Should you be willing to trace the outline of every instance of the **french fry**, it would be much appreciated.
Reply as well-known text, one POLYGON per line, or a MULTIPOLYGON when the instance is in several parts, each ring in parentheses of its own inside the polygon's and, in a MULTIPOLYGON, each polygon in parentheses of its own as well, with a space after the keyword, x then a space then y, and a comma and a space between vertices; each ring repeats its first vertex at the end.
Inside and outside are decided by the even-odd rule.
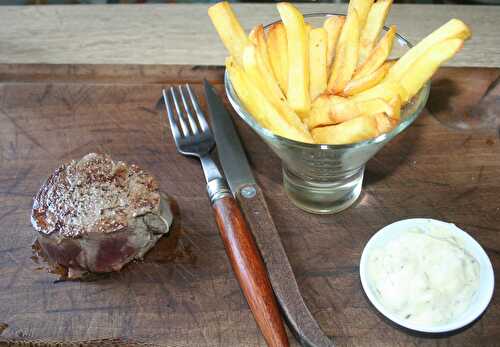
POLYGON ((284 95, 281 90, 278 82, 273 73, 268 53, 268 49, 265 39, 264 30, 262 25, 257 25, 251 32, 249 36, 253 44, 246 47, 243 58, 243 65, 250 78, 255 81, 260 89, 272 104, 273 104, 288 123, 300 131, 307 132, 307 128, 287 102, 284 95))
POLYGON ((371 7, 367 17, 366 23, 361 32, 360 37, 359 60, 359 64, 362 64, 366 59, 372 50, 384 25, 393 1, 394 0, 377 0, 371 7))
MULTIPOLYGON (((245 107, 262 127, 269 128, 270 124, 265 114, 258 112, 259 110, 258 105, 254 103, 251 88, 247 88, 248 85, 251 84, 242 67, 237 63, 235 58, 231 56, 226 58, 225 65, 230 77, 231 83, 240 99, 245 107)), ((255 86, 253 88, 257 89, 255 86)))
POLYGON ((390 118, 384 113, 379 113, 375 114, 369 114, 354 118, 345 122, 339 124, 316 128, 311 131, 315 143, 326 144, 347 144, 367 140, 375 137, 383 133, 389 132, 396 126, 398 122, 390 118))
POLYGON ((311 117, 311 113, 328 113, 329 108, 334 104, 346 102, 349 100, 344 97, 328 93, 322 93, 312 102, 308 117, 305 118, 304 121, 307 125, 307 119, 311 117))
POLYGON ((342 95, 347 96, 358 94, 363 91, 375 86, 383 80, 387 73, 390 68, 394 63, 393 61, 388 61, 376 70, 366 75, 352 80, 347 84, 342 93, 342 95))
MULTIPOLYGON (((252 29, 249 35, 250 40, 257 48, 260 56, 265 66, 265 72, 271 75, 275 80, 275 78, 268 52, 267 42, 266 41, 264 29, 262 25, 258 25, 252 29)), ((278 84, 277 79, 275 84, 278 84)))
POLYGON ((272 25, 267 32, 267 40, 268 52, 273 70, 282 91, 285 95, 287 93, 288 69, 288 46, 286 32, 285 28, 282 22, 280 22, 272 25))
POLYGON ((324 22, 323 27, 327 32, 328 37, 327 50, 327 71, 330 71, 335 55, 336 48, 339 37, 343 26, 345 21, 345 17, 341 16, 329 16, 324 22))
POLYGON ((380 134, 388 132, 394 128, 397 124, 398 122, 395 120, 387 116, 386 114, 382 113, 377 113, 379 114, 374 114, 373 117, 375 119, 377 126, 378 133, 377 136, 380 134))
POLYGON ((309 49, 310 83, 310 97, 312 101, 325 90, 327 85, 327 31, 323 28, 317 28, 311 30, 309 34, 309 49))
POLYGON ((268 72, 262 57, 258 49, 252 43, 245 48, 243 56, 243 68, 250 81, 254 83, 264 96, 277 110, 288 123, 299 131, 303 132, 307 132, 307 128, 296 113, 291 108, 287 103, 281 90, 276 82, 268 72))
POLYGON ((396 100, 399 100, 399 96, 395 96, 390 102, 386 102, 385 100, 381 99, 376 99, 370 100, 363 102, 359 102, 358 105, 362 115, 367 114, 372 114, 383 113, 391 118, 398 118, 399 109, 395 108, 401 103, 397 104, 396 100))
MULTIPOLYGON (((267 87, 272 94, 273 97, 279 99, 283 100, 286 98, 282 92, 277 79, 274 74, 270 59, 268 52, 268 48, 266 42, 264 29, 262 25, 258 25, 252 29, 249 35, 250 40, 256 48, 257 52, 256 53, 258 63, 260 71, 265 81, 265 85, 260 87, 267 87)), ((244 48, 247 49, 248 45, 244 48)))
POLYGON ((457 19, 452 19, 430 34, 407 52, 402 57, 398 59, 397 63, 389 70, 387 78, 397 81, 401 80, 408 70, 410 70, 413 65, 428 49, 443 41, 451 39, 457 39, 466 40, 470 37, 471 33, 468 27, 461 21, 457 19))
POLYGON ((350 0, 349 5, 349 7, 353 7, 356 11, 358 15, 359 25, 360 31, 364 28, 369 12, 374 2, 374 0, 350 0))
POLYGON ((388 102, 396 96, 398 96, 403 100, 408 100, 408 93, 402 86, 399 82, 394 81, 385 79, 381 82, 375 86, 360 93, 350 97, 349 99, 355 101, 363 101, 372 99, 377 98, 381 98, 388 102))
POLYGON ((442 64, 454 56, 463 46, 463 39, 453 38, 455 39, 449 39, 436 44, 418 58, 409 68, 401 79, 400 82, 402 86, 409 94, 401 101, 406 102, 413 97, 432 76, 440 66, 442 64))
POLYGON ((341 32, 336 49, 336 53, 331 75, 328 84, 328 90, 333 93, 340 93, 351 79, 357 64, 358 58, 359 36, 359 22, 356 10, 349 8, 349 11, 341 32))
POLYGON ((392 49, 393 43, 395 37, 396 31, 396 26, 393 25, 380 40, 367 58, 365 62, 358 67, 355 72, 353 78, 354 79, 360 78, 369 74, 377 70, 381 66, 382 66, 389 56, 392 49))
POLYGON ((247 37, 227 0, 210 7, 209 15, 230 56, 226 60, 226 68, 233 86, 243 105, 261 126, 280 136, 306 143, 333 144, 346 144, 366 140, 390 131, 398 125, 401 119, 402 108, 417 93, 443 63, 457 53, 471 34, 469 28, 460 20, 452 19, 429 35, 397 60, 388 61, 396 35, 396 27, 392 25, 384 35, 380 35, 393 0, 350 0, 347 16, 332 16, 326 19, 321 28, 313 28, 293 4, 281 2, 277 6, 282 21, 270 26, 266 34, 262 25, 255 27, 247 37))
POLYGON ((306 29, 303 16, 297 8, 291 4, 287 3, 278 3, 277 7, 285 27, 287 36, 288 46, 288 75, 287 98, 290 105, 294 110, 301 114, 305 114, 310 109, 309 78, 309 51, 308 38, 306 34, 306 29))
POLYGON ((389 115, 392 119, 396 121, 396 122, 400 120, 401 108, 402 104, 401 99, 398 94, 397 96, 393 97, 389 102, 389 104, 392 110, 392 114, 390 115, 389 115))
POLYGON ((344 97, 332 94, 326 93, 322 93, 312 102, 311 106, 311 110, 315 108, 329 107, 330 104, 333 104, 347 101, 348 99, 344 97))
POLYGON ((357 102, 350 100, 341 103, 329 104, 329 107, 325 107, 318 109, 312 109, 310 113, 310 117, 306 119, 306 123, 310 130, 316 127, 341 123, 357 117, 379 113, 384 113, 389 116, 393 116, 393 109, 390 104, 382 99, 373 99, 371 100, 357 102))
POLYGON ((208 14, 214 26, 227 50, 229 51, 230 55, 235 57, 236 61, 240 64, 242 63, 243 48, 249 43, 249 39, 247 38, 246 34, 231 8, 228 2, 224 1, 211 6, 208 11, 208 14))
POLYGON ((354 118, 360 115, 360 111, 357 106, 355 102, 349 100, 345 100, 347 101, 336 103, 330 103, 325 105, 321 107, 311 109, 309 117, 305 121, 309 129, 312 129, 316 127, 341 123, 343 121, 347 120, 348 117, 354 118))
POLYGON ((277 110, 265 97, 255 84, 250 81, 244 70, 238 65, 232 57, 226 58, 226 66, 233 86, 238 96, 241 100, 245 107, 252 115, 261 126, 280 136, 306 143, 312 143, 312 138, 310 134, 301 132, 289 124, 280 114, 277 110))
POLYGON ((319 144, 346 144, 353 143, 369 139, 378 135, 379 133, 377 121, 373 115, 366 115, 364 116, 360 116, 339 124, 316 128, 311 131, 312 136, 315 142, 319 144))
POLYGON ((247 76, 248 76, 267 97, 274 105, 275 103, 271 101, 273 100, 285 101, 284 95, 276 82, 268 72, 268 68, 265 63, 263 58, 258 48, 254 44, 250 44, 245 47, 243 55, 243 67, 247 76))

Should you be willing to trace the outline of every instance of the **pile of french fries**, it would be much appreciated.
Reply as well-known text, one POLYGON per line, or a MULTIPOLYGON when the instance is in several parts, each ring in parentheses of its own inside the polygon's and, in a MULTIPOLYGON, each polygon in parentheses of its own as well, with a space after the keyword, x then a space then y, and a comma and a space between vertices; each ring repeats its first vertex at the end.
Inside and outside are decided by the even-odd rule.
POLYGON ((460 20, 452 19, 429 35, 397 60, 389 60, 397 29, 393 25, 385 32, 383 28, 393 0, 350 0, 347 16, 331 16, 326 18, 322 27, 314 28, 306 22, 300 11, 291 3, 278 3, 277 8, 282 21, 272 25, 266 32, 262 25, 257 25, 247 37, 228 2, 220 2, 210 7, 208 13, 219 35, 230 54, 225 63, 234 89, 246 108, 261 125, 278 135, 301 142, 324 144, 348 144, 370 139, 394 128, 400 120, 401 109, 414 97, 440 66, 458 52, 471 34, 469 28, 460 20))

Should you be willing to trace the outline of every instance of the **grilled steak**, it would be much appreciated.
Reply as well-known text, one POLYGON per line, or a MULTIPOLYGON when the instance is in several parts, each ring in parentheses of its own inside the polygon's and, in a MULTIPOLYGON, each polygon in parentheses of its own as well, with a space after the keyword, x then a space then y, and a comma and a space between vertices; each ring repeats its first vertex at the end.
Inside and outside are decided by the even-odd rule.
POLYGON ((49 177, 34 199, 31 221, 38 234, 38 241, 49 260, 67 268, 69 278, 77 278, 86 272, 105 272, 118 271, 131 260, 141 258, 157 241, 163 234, 167 233, 172 220, 172 216, 168 198, 160 193, 156 179, 135 165, 128 165, 122 162, 115 162, 107 155, 91 153, 78 160, 61 166, 49 177))

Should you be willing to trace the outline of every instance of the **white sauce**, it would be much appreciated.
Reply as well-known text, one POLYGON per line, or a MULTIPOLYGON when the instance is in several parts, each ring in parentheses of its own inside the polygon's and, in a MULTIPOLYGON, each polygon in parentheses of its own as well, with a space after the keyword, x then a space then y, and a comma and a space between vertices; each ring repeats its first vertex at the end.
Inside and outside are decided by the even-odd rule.
POLYGON ((387 243, 382 247, 374 249, 369 256, 367 265, 369 282, 371 287, 383 306, 398 317, 414 324, 429 325, 447 324, 466 311, 479 287, 479 277, 480 269, 477 260, 464 249, 462 242, 452 235, 450 231, 443 229, 432 228, 426 231, 416 230, 409 230, 387 243))

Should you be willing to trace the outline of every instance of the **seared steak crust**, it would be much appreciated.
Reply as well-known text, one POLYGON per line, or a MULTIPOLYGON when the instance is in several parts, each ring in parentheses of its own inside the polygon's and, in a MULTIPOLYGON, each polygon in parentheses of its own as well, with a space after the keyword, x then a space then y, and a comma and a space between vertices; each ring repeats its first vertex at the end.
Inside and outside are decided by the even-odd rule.
POLYGON ((111 233, 127 228, 129 220, 141 215, 158 212, 160 197, 158 184, 155 178, 143 171, 135 165, 128 166, 122 162, 114 162, 109 156, 91 153, 79 160, 61 166, 49 177, 34 199, 32 221, 36 230, 43 234, 48 235, 56 234, 63 237, 75 238, 90 233, 111 233))
POLYGON ((73 270, 103 272, 118 270, 127 262, 134 258, 142 257, 146 251, 150 249, 161 235, 167 232, 172 218, 168 202, 160 196, 159 186, 155 178, 135 165, 128 165, 122 162, 115 162, 107 155, 90 153, 78 161, 73 161, 58 168, 47 180, 34 199, 31 221, 39 236, 40 244, 50 259, 73 270))

